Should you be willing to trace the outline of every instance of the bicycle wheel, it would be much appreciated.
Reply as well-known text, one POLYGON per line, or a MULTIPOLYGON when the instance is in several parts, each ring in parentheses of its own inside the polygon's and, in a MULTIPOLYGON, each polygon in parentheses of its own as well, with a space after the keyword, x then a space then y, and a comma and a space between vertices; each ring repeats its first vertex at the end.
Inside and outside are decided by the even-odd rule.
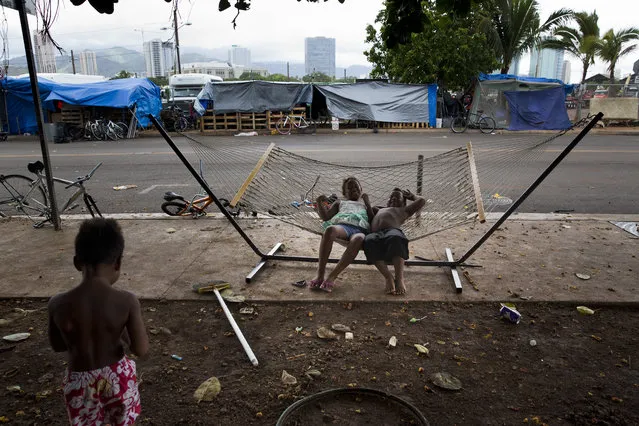
POLYGON ((165 202, 161 205, 161 209, 167 214, 171 216, 178 216, 185 215, 187 206, 186 204, 174 201, 165 202))
POLYGON ((290 134, 292 129, 292 125, 291 121, 286 118, 288 117, 283 117, 285 118, 280 118, 276 124, 276 130, 281 134, 286 135, 290 134))
POLYGON ((115 127, 119 127, 122 131, 122 135, 123 134, 122 138, 127 138, 129 129, 127 124, 123 122, 117 122, 115 127))
POLYGON ((174 128, 176 132, 182 132, 187 129, 188 125, 188 121, 183 117, 179 117, 175 120, 174 124, 174 128))
POLYGON ((20 215, 26 215, 30 217, 45 217, 48 213, 48 201, 44 190, 39 186, 33 186, 33 180, 25 176, 19 175, 9 175, 5 176, 0 176, 0 216, 6 217, 20 215))
POLYGON ((495 121, 490 117, 482 117, 479 121, 479 127, 481 132, 487 134, 488 134, 492 133, 495 129, 496 125, 495 126, 495 121))
POLYGON ((451 122, 451 129, 453 133, 463 133, 467 128, 467 120, 463 117, 459 116, 454 118, 451 122))
POLYGON ((106 138, 106 134, 102 125, 98 123, 92 123, 91 126, 91 134, 93 139, 96 140, 105 140, 106 138))

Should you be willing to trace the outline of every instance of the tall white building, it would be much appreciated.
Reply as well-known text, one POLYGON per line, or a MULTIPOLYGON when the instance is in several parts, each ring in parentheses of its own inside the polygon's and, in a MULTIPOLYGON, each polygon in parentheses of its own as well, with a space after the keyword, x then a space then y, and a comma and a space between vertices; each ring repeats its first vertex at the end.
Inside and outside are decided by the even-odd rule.
POLYGON ((567 84, 570 83, 571 77, 571 65, 570 61, 566 60, 563 61, 562 77, 562 81, 567 84))
POLYGON ((251 67, 251 58, 250 49, 236 45, 232 45, 228 52, 228 62, 234 66, 238 66, 251 67))
POLYGON ((529 77, 538 77, 563 80, 564 58, 564 50, 546 49, 533 49, 531 55, 529 73, 529 77))
POLYGON ((94 51, 82 51, 79 56, 80 62, 80 66, 81 74, 88 75, 99 75, 98 71, 96 55, 94 51))
POLYGON ((50 38, 34 29, 33 34, 34 44, 33 42, 37 72, 42 73, 56 73, 57 70, 54 53, 54 46, 50 38))
POLYGON ((166 75, 166 66, 163 43, 160 39, 154 39, 144 43, 143 48, 146 67, 146 77, 161 77, 166 75))
POLYGON ((335 60, 336 55, 335 42, 335 38, 317 37, 305 38, 305 74, 308 75, 314 72, 319 72, 327 75, 331 77, 335 77, 335 71, 336 67, 335 60))

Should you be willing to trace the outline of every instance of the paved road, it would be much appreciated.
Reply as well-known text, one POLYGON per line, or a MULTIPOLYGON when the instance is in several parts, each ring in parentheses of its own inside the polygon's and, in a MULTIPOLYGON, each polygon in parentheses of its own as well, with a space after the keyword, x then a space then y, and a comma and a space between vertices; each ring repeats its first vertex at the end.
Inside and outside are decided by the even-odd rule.
MULTIPOLYGON (((114 142, 85 142, 49 145, 55 177, 71 178, 84 174, 100 161, 104 163, 87 186, 103 211, 110 213, 137 212, 158 212, 163 192, 169 190, 191 195, 199 187, 162 138, 146 137, 140 139, 114 142), (134 184, 137 188, 124 191, 113 191, 112 186, 134 184)), ((523 212, 573 211, 577 213, 609 213, 632 214, 639 213, 639 136, 590 135, 582 142, 519 209, 523 212)), ((399 133, 395 134, 365 134, 266 136, 251 139, 263 144, 274 142, 283 148, 302 155, 329 162, 347 162, 364 165, 390 161, 414 161, 419 153, 428 157, 466 144, 470 138, 477 148, 483 143, 513 139, 513 135, 497 135, 434 133, 399 133)), ((39 143, 31 139, 16 139, 0 143, 0 174, 18 173, 28 175, 26 164, 41 157, 39 143)), ((516 166, 512 186, 521 192, 541 169, 542 161, 531 158, 508 167, 516 166)), ((194 134, 195 138, 202 138, 215 143, 235 143, 240 138, 226 137, 204 137, 194 134)), ((190 158, 195 158, 189 144, 182 138, 177 138, 178 144, 190 158)), ((558 154, 560 146, 549 146, 542 160, 547 161, 558 154)), ((522 143, 527 140, 542 140, 548 135, 521 135, 522 143)), ((249 171, 254 164, 247 162, 238 166, 249 171)), ((225 164, 221 167, 239 167, 225 164)))

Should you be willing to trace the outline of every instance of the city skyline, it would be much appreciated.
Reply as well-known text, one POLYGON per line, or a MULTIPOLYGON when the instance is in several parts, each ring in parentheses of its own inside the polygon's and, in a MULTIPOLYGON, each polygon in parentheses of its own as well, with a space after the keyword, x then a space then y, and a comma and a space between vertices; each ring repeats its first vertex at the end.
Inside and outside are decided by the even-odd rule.
POLYGON ((36 66, 36 70, 41 73, 56 73, 57 71, 54 50, 53 52, 54 46, 51 40, 46 35, 35 30, 33 32, 33 47, 36 66))
POLYGON ((306 37, 304 41, 305 61, 304 59, 305 69, 305 74, 308 75, 318 72, 334 78, 336 70, 335 58, 336 54, 336 42, 335 38, 321 37, 306 37))

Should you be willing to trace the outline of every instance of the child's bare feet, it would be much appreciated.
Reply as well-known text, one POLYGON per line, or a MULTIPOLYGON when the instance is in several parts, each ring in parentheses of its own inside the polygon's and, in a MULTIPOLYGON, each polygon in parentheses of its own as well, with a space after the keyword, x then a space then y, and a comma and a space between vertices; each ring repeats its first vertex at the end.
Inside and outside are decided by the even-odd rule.
POLYGON ((402 295, 406 293, 407 292, 407 288, 406 287, 403 279, 399 279, 401 280, 395 280, 395 292, 394 294, 398 295, 402 295))
POLYGON ((386 281, 385 293, 391 295, 392 295, 396 294, 395 283, 393 279, 392 278, 387 278, 386 281))

